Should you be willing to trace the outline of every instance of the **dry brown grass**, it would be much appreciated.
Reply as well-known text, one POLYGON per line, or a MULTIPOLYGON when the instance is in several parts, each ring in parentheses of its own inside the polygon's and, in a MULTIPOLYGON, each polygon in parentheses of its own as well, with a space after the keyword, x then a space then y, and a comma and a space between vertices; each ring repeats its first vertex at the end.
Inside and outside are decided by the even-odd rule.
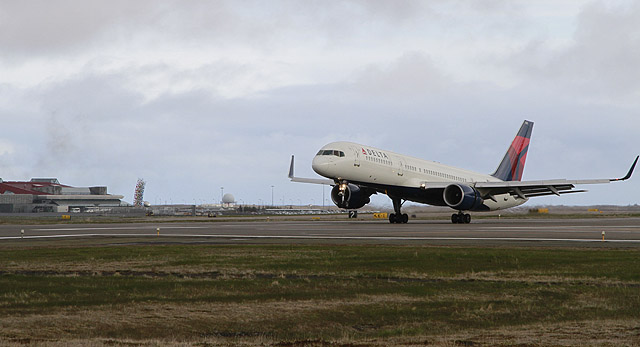
MULTIPOLYGON (((0 345, 16 346, 26 344, 35 344, 43 346, 158 346, 162 345, 183 346, 243 346, 267 345, 280 346, 388 346, 392 345, 413 346, 429 345, 438 346, 489 346, 493 345, 514 346, 546 346, 550 345, 585 346, 629 346, 640 345, 640 320, 604 320, 516 326, 481 331, 473 330, 452 333, 444 331, 436 335, 369 339, 352 339, 345 330, 345 338, 327 341, 317 339, 284 341, 275 340, 268 334, 270 322, 286 316, 297 322, 298 329, 311 331, 318 327, 310 326, 301 318, 320 308, 349 310, 349 306, 380 304, 414 303, 423 299, 398 295, 363 295, 353 300, 339 300, 325 301, 319 300, 239 303, 204 303, 185 305, 160 304, 148 305, 143 304, 85 309, 68 308, 47 314, 25 314, 9 317, 0 317, 0 321, 5 339, 0 339, 0 345), (111 330, 120 331, 128 327, 141 330, 139 339, 123 338, 104 339, 100 338, 111 330), (202 335, 202 325, 229 327, 229 334, 202 335), (258 330, 242 332, 237 326, 250 326, 258 330), (165 335, 166 331, 181 331, 180 335, 165 335)), ((603 304, 589 298, 585 305, 603 304)), ((452 295, 445 299, 470 299, 452 295)), ((486 310, 492 311, 493 307, 487 306, 486 310)), ((409 323, 404 328, 411 328, 409 323)))
POLYGON ((193 336, 188 339, 178 338, 121 339, 57 337, 48 338, 36 337, 20 337, 0 339, 0 346, 14 346, 35 345, 49 347, 69 346, 71 347, 80 346, 98 347, 107 346, 302 346, 441 346, 449 347, 468 346, 640 346, 640 323, 636 320, 597 320, 595 321, 580 321, 549 325, 539 324, 479 331, 475 330, 456 333, 446 333, 424 336, 359 339, 353 339, 348 336, 331 340, 314 339, 294 340, 275 340, 266 335, 229 337, 219 336, 193 336))
POLYGON ((262 331, 266 332, 270 330, 270 324, 285 317, 298 323, 296 329, 312 331, 317 327, 308 325, 303 319, 308 313, 320 310, 345 309, 351 306, 415 302, 419 299, 398 295, 389 295, 377 296, 365 295, 352 300, 311 300, 235 303, 219 303, 205 302, 194 304, 140 304, 121 306, 106 306, 88 309, 66 308, 45 314, 39 313, 0 317, 0 323, 4 336, 12 336, 18 339, 52 339, 63 336, 93 338, 103 335, 106 330, 125 331, 127 326, 138 327, 140 335, 172 337, 164 336, 166 331, 181 331, 184 338, 188 338, 190 333, 203 330, 191 328, 206 325, 237 332, 239 326, 253 327, 255 331, 245 332, 249 335, 262 331))

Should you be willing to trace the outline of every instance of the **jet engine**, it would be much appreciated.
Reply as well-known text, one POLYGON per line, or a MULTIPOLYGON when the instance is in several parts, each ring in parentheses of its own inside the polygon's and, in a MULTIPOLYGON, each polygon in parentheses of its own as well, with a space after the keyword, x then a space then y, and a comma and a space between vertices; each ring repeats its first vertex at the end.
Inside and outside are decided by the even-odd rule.
POLYGON ((482 198, 479 192, 474 188, 470 186, 461 184, 449 184, 444 190, 443 194, 444 202, 451 208, 462 211, 465 210, 480 210, 483 205, 484 200, 482 198))
POLYGON ((332 200, 338 207, 348 209, 357 209, 362 207, 370 202, 370 197, 371 193, 366 192, 358 186, 353 184, 346 183, 342 183, 333 187, 331 192, 331 196, 332 200))

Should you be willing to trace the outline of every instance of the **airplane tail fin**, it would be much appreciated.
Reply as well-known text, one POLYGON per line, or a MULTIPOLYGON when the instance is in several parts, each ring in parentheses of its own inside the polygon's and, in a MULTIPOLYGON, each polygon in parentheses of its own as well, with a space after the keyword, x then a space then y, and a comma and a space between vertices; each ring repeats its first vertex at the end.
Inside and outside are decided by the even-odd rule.
POLYGON ((522 177, 534 122, 525 120, 506 153, 502 161, 496 170, 492 175, 493 176, 504 181, 520 181, 522 177))

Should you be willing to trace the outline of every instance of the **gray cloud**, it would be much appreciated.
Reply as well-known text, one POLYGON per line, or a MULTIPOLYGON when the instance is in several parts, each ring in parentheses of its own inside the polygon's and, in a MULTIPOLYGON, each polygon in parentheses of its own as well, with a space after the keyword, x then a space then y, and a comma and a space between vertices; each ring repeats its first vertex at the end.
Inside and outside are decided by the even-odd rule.
POLYGON ((208 39, 210 44, 224 46, 250 43, 258 48, 271 49, 279 46, 283 39, 294 37, 298 40, 318 40, 318 34, 336 40, 356 31, 366 22, 399 25, 426 9, 422 2, 409 0, 389 2, 385 1, 312 2, 284 1, 266 3, 259 1, 178 1, 174 0, 154 1, 108 1, 92 0, 79 2, 70 0, 50 1, 35 0, 31 1, 5 2, 0 6, 0 45, 5 58, 17 55, 21 57, 37 54, 64 54, 79 53, 83 49, 99 49, 105 45, 127 45, 131 43, 159 47, 169 42, 180 45, 200 45, 202 39, 208 39))
POLYGON ((640 20, 640 5, 632 2, 626 6, 617 7, 596 2, 584 8, 577 18, 577 27, 572 42, 566 47, 554 48, 548 45, 544 39, 531 42, 521 53, 512 58, 512 62, 527 79, 539 82, 562 93, 582 97, 590 101, 611 103, 619 101, 635 103, 640 91, 640 70, 632 68, 640 58, 640 28, 636 25, 640 20))
POLYGON ((144 6, 142 2, 114 1, 116 2, 85 1, 79 2, 62 0, 54 2, 46 1, 3 2, 0 8, 0 44, 3 48, 3 56, 13 51, 22 54, 30 54, 53 53, 62 49, 73 49, 89 43, 99 36, 110 30, 111 25, 117 22, 120 14, 131 15, 143 13, 144 6))
POLYGON ((366 68, 356 75, 355 84, 356 88, 377 98, 379 97, 395 99, 414 98, 428 98, 434 93, 439 94, 447 92, 453 84, 452 78, 446 75, 442 70, 437 68, 432 60, 426 55, 420 52, 407 52, 394 62, 388 66, 382 68, 374 65, 366 68))

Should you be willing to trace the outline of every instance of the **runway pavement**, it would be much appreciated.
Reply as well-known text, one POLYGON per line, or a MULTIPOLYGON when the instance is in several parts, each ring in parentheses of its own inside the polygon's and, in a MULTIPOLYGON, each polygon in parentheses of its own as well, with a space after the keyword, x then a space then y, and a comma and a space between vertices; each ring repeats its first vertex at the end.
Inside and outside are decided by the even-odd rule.
POLYGON ((175 243, 249 244, 292 243, 335 244, 355 244, 446 245, 560 247, 640 247, 640 218, 614 218, 610 219, 591 218, 587 219, 527 219, 475 220, 469 225, 452 224, 446 221, 427 221, 413 220, 406 224, 392 224, 382 221, 324 221, 320 220, 296 221, 245 221, 145 224, 30 225, 26 226, 14 225, 0 226, 0 244, 7 246, 51 245, 72 243, 104 245, 175 243), (602 231, 606 234, 602 241, 602 231))

